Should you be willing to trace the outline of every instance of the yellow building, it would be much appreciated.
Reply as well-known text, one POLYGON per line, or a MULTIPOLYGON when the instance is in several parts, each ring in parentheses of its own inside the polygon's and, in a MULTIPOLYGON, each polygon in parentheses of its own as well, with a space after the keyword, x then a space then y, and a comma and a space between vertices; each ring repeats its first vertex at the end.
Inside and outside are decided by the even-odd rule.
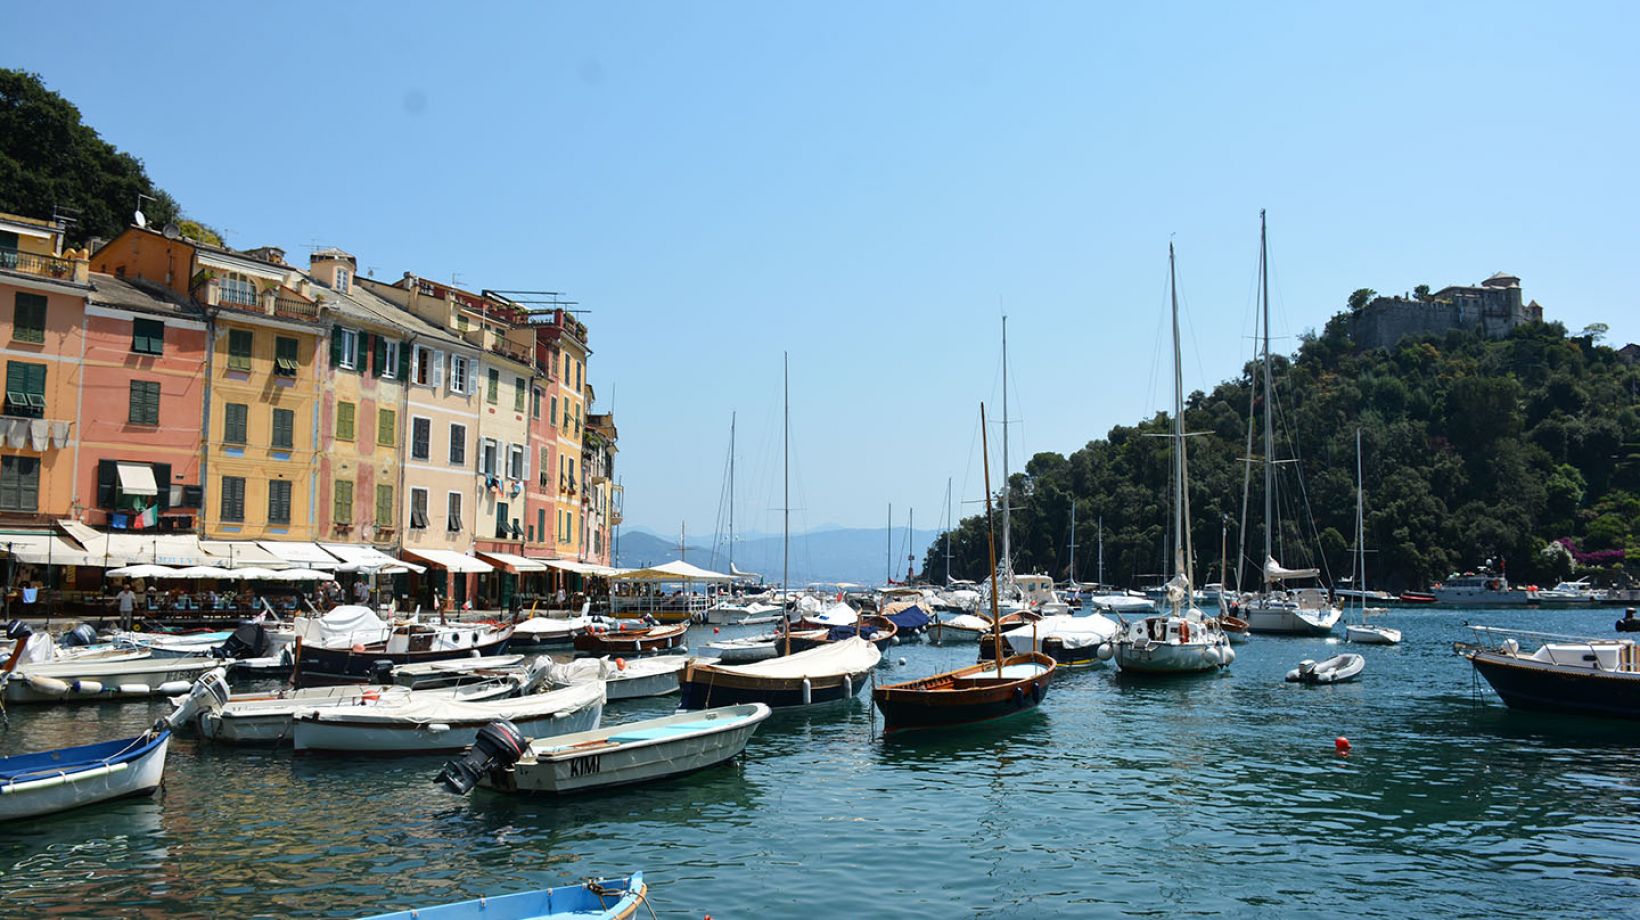
POLYGON ((587 472, 583 455, 591 388, 586 381, 586 361, 590 353, 585 325, 568 313, 561 312, 561 333, 558 337, 555 357, 557 386, 554 401, 550 408, 551 422, 557 433, 557 517, 554 535, 559 557, 587 560, 587 472))

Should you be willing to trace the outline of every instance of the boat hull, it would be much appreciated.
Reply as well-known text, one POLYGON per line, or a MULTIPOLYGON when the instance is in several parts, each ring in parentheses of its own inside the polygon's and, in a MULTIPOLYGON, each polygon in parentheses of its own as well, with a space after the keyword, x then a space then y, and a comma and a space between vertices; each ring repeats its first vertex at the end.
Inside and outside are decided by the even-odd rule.
POLYGON ((1387 627, 1378 627, 1351 625, 1346 627, 1346 640, 1352 643, 1390 645, 1399 644, 1402 639, 1401 631, 1387 627))
POLYGON ((7 777, 0 785, 0 822, 41 816, 119 798, 149 794, 160 785, 163 775, 170 733, 163 731, 123 757, 117 757, 86 769, 63 772, 56 770, 14 775, 7 762, 19 762, 28 757, 0 758, 0 772, 7 777))
POLYGON ((511 636, 509 629, 498 634, 494 639, 465 648, 390 653, 373 649, 331 648, 303 645, 297 649, 293 673, 294 684, 298 687, 309 687, 370 682, 377 662, 386 660, 396 666, 449 660, 460 658, 500 656, 506 652, 511 636))
POLYGON ((949 727, 1003 718, 1034 710, 1045 697, 1057 665, 1050 656, 1039 652, 1008 657, 1003 664, 1003 677, 996 679, 997 667, 994 663, 979 664, 916 681, 878 687, 873 692, 873 703, 883 715, 886 732, 949 727), (1035 670, 1034 675, 1010 676, 1010 671, 1035 670))
POLYGON ((1204 654, 1211 646, 1201 643, 1176 644, 1164 643, 1153 643, 1148 646, 1140 647, 1128 642, 1118 642, 1115 654, 1119 669, 1125 672, 1164 674, 1204 673, 1218 670, 1225 666, 1204 654))
POLYGON ((1264 634, 1311 636, 1330 636, 1341 615, 1337 610, 1316 611, 1291 608, 1265 608, 1242 606, 1241 611, 1251 633, 1264 634))
POLYGON ((573 646, 577 652, 594 656, 632 656, 661 652, 683 646, 687 630, 687 625, 672 625, 648 629, 621 631, 591 632, 576 636, 573 646))
POLYGON ((728 672, 692 661, 685 669, 680 680, 680 709, 695 710, 747 703, 763 703, 773 708, 786 708, 826 703, 852 698, 869 680, 870 668, 852 674, 811 678, 806 700, 802 678, 781 678, 755 677, 728 672))
POLYGON ((646 903, 647 887, 640 872, 634 872, 628 879, 604 879, 577 885, 485 897, 478 899, 377 915, 363 920, 555 920, 626 920, 638 916, 638 909, 646 903))
POLYGON ((1572 669, 1484 650, 1470 650, 1463 653, 1509 708, 1633 720, 1640 719, 1640 673, 1625 671, 1604 671, 1587 668, 1572 669))
POLYGON ((187 692, 177 684, 192 684, 202 673, 225 663, 216 659, 155 658, 149 657, 126 662, 80 662, 46 663, 20 667, 5 681, 3 694, 6 703, 94 702, 101 700, 130 699, 187 692))
MULTIPOLYGON (((479 731, 498 717, 425 723, 414 722, 352 721, 343 716, 319 718, 304 714, 295 718, 292 734, 293 750, 400 754, 439 753, 463 750, 473 744, 479 731)), ((530 718, 509 719, 525 738, 533 739, 596 729, 601 721, 603 703, 599 702, 569 711, 530 718)))

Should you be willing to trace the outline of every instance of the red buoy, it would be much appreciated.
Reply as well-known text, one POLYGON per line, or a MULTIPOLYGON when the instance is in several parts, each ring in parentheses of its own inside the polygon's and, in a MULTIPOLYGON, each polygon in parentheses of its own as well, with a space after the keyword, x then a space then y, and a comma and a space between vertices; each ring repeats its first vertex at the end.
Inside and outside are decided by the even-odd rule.
POLYGON ((714 634, 719 634, 720 632, 720 628, 714 627, 714 631, 713 629, 714 634))
POLYGON ((1351 742, 1345 736, 1338 736, 1335 740, 1335 751, 1340 756, 1348 756, 1352 748, 1351 742))

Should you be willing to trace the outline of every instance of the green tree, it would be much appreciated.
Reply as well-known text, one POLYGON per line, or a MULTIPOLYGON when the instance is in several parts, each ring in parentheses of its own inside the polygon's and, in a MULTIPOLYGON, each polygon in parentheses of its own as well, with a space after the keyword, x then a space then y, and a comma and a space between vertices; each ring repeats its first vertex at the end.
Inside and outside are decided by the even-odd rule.
POLYGON ((1414 298, 1421 302, 1431 302, 1433 298, 1430 285, 1426 284, 1418 284, 1413 290, 1414 298))
POLYGON ((1359 311, 1369 302, 1377 296, 1377 291, 1367 288, 1362 288, 1356 290, 1349 295, 1348 302, 1349 309, 1353 312, 1359 311))

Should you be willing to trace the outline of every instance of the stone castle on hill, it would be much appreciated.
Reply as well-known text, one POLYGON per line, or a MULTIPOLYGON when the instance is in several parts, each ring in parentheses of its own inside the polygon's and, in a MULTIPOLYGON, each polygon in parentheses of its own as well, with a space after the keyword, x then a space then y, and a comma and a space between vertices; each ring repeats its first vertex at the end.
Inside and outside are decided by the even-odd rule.
POLYGON ((1441 334, 1451 330, 1478 330, 1488 337, 1501 338, 1522 323, 1543 321, 1543 308, 1535 301, 1523 304, 1519 277, 1500 271, 1475 286, 1449 286, 1424 297, 1376 297, 1353 315, 1352 335, 1359 348, 1392 347, 1405 336, 1429 333, 1441 334))

